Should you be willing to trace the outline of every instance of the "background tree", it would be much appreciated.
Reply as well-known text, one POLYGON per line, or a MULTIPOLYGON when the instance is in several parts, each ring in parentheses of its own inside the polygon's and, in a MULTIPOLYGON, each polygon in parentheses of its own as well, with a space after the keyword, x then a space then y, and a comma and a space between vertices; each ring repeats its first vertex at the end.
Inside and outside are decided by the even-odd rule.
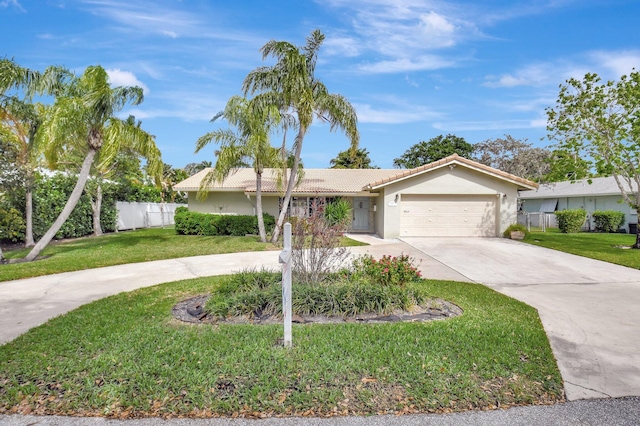
POLYGON ((26 257, 29 261, 34 260, 48 244, 69 216, 80 198, 88 178, 96 154, 101 153, 101 162, 108 164, 118 153, 125 140, 130 140, 132 144, 141 143, 135 149, 150 160, 149 167, 158 170, 162 163, 154 160, 160 158, 160 152, 151 138, 138 138, 124 121, 115 117, 116 113, 122 110, 127 103, 140 104, 143 99, 143 90, 138 87, 110 87, 107 72, 101 66, 89 66, 79 78, 74 78, 66 88, 64 93, 56 97, 54 105, 47 111, 40 130, 36 136, 37 142, 43 144, 45 155, 51 164, 56 164, 60 154, 64 149, 85 148, 86 152, 78 177, 77 182, 72 193, 57 219, 26 257))
POLYGON ((330 161, 331 168, 346 169, 373 169, 378 167, 371 165, 371 161, 368 150, 364 148, 359 148, 354 150, 350 149, 345 150, 338 153, 337 157, 330 161))
POLYGON ((186 172, 188 176, 192 176, 197 173, 207 168, 211 168, 214 164, 210 161, 205 160, 198 163, 189 163, 184 167, 184 171, 186 172))
POLYGON ((235 132, 229 129, 210 132, 199 138, 196 144, 196 153, 213 141, 219 144, 220 148, 216 153, 217 159, 213 170, 206 174, 200 185, 199 197, 206 197, 207 187, 214 181, 221 182, 231 173, 235 170, 242 167, 253 167, 256 177, 256 210, 260 237, 262 242, 267 242, 262 205, 262 176, 265 168, 277 166, 280 162, 280 150, 271 146, 269 134, 279 123, 281 118, 278 107, 274 105, 267 108, 261 108, 253 102, 238 96, 230 98, 224 110, 213 117, 212 122, 222 117, 231 125, 237 128, 235 132))
MULTIPOLYGON (((295 121, 294 126, 297 131, 294 140, 294 159, 283 200, 283 206, 275 226, 271 241, 276 242, 285 218, 293 189, 297 181, 298 168, 304 139, 315 117, 329 123, 331 131, 338 129, 343 130, 351 141, 351 148, 356 150, 359 140, 359 133, 357 129, 357 116, 354 108, 343 95, 329 93, 326 87, 315 75, 318 52, 325 38, 319 30, 314 30, 308 38, 305 45, 299 48, 286 41, 269 41, 261 49, 263 60, 269 57, 276 58, 276 63, 271 66, 259 67, 248 74, 243 83, 244 94, 260 92, 255 101, 263 108, 274 105, 284 114, 289 112, 295 121)), ((285 118, 284 123, 289 124, 285 118)))
POLYGON ((431 139, 428 142, 422 141, 409 148, 402 156, 395 158, 393 163, 394 167, 410 169, 418 167, 436 161, 454 154, 458 155, 465 158, 471 158, 473 150, 473 146, 465 141, 465 139, 451 134, 445 136, 440 135, 431 139))
POLYGON ((161 175, 160 183, 162 192, 162 202, 181 203, 187 203, 186 195, 184 193, 176 191, 173 188, 176 184, 184 180, 190 176, 187 173, 184 169, 176 168, 169 164, 165 163, 163 165, 163 171, 161 175))
POLYGON ((550 170, 549 161, 552 155, 551 151, 545 148, 534 147, 525 140, 518 140, 506 134, 504 138, 489 139, 475 144, 473 154, 475 161, 520 177, 536 181, 540 181, 546 178, 550 170))
MULTIPOLYGON (((548 139, 556 141, 555 147, 561 151, 565 157, 582 159, 574 163, 580 175, 596 174, 613 176, 625 202, 635 209, 640 209, 640 130, 640 73, 634 70, 629 76, 623 75, 618 82, 610 81, 603 83, 597 74, 587 73, 582 80, 570 79, 561 87, 555 107, 546 109, 548 119, 547 123, 548 139)), ((634 248, 640 248, 640 234, 638 234, 634 248)))

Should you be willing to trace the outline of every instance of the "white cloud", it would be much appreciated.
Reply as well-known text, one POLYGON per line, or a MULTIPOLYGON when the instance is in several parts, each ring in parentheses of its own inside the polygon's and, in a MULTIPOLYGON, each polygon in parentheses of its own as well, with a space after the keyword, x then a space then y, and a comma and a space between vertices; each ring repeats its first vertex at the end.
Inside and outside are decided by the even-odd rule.
POLYGON ((497 130, 520 129, 525 129, 542 128, 546 127, 546 120, 538 119, 520 119, 516 120, 484 121, 476 121, 438 122, 433 124, 433 127, 439 130, 446 131, 476 131, 497 130))
POLYGON ((372 108, 370 104, 354 104, 357 114, 359 123, 371 123, 394 124, 417 122, 433 119, 440 116, 440 114, 419 106, 413 106, 400 109, 388 109, 384 110, 372 108))
POLYGON ((556 86, 571 78, 582 79, 587 72, 595 73, 601 76, 604 80, 611 79, 617 79, 624 74, 630 73, 633 68, 640 69, 640 50, 623 50, 621 51, 594 51, 577 54, 570 58, 564 58, 543 63, 530 64, 512 72, 498 76, 492 75, 486 76, 484 86, 492 88, 509 88, 521 86, 531 86, 535 87, 548 86, 556 86))
POLYGON ((142 88, 146 96, 149 92, 149 88, 136 77, 132 72, 124 71, 117 69, 107 69, 106 71, 109 77, 110 84, 116 87, 119 86, 137 86, 142 88))
POLYGON ((635 68, 638 72, 640 69, 640 50, 623 50, 621 51, 595 51, 590 53, 589 56, 591 59, 609 72, 613 74, 612 78, 616 79, 623 75, 629 74, 635 68))
POLYGON ((26 11, 18 1, 19 0, 3 0, 1 1, 0 2, 0 7, 5 8, 12 6, 19 10, 23 12, 27 12, 26 11))
POLYGON ((97 15, 108 17, 126 28, 132 28, 145 33, 153 33, 176 38, 180 35, 201 31, 201 22, 199 18, 189 13, 176 9, 164 7, 157 2, 139 1, 105 0, 80 0, 84 3, 92 7, 91 11, 97 15))
POLYGON ((360 46, 358 41, 352 37, 336 36, 327 36, 327 37, 323 45, 323 47, 328 55, 339 55, 349 57, 353 57, 358 56, 361 52, 360 46))
POLYGON ((391 73, 426 70, 432 70, 450 67, 454 65, 453 61, 442 58, 435 55, 425 55, 421 57, 411 59, 407 58, 401 58, 393 60, 389 60, 368 64, 363 64, 357 67, 360 70, 372 73, 391 73))

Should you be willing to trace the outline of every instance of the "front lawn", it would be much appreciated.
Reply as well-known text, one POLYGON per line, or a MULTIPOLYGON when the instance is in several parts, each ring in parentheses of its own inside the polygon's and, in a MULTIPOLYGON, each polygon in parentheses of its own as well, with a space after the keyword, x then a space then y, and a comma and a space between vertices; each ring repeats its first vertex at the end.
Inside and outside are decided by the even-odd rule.
POLYGON ((528 243, 590 258, 604 261, 637 269, 640 269, 640 250, 635 250, 621 247, 630 247, 636 242, 636 235, 632 234, 599 233, 591 232, 585 232, 570 234, 565 234, 561 233, 556 229, 549 229, 545 232, 531 232, 525 240, 528 243))
MULTIPOLYGON (((34 262, 0 265, 0 281, 4 281, 79 270, 122 264, 203 255, 239 252, 259 251, 277 249, 271 243, 261 243, 257 237, 205 236, 193 236, 177 235, 173 227, 154 228, 108 234, 100 237, 86 237, 73 240, 52 243, 40 254, 48 258, 34 262)), ((5 258, 15 259, 27 256, 28 248, 4 252, 5 258)), ((363 245, 364 244, 344 237, 341 242, 345 246, 363 245)))
POLYGON ((192 417, 229 416, 330 415, 459 411, 562 401, 563 383, 536 310, 478 284, 435 281, 422 281, 411 285, 424 286, 431 295, 456 303, 465 311, 460 317, 425 323, 345 324, 293 325, 293 349, 284 349, 277 343, 282 334, 282 325, 188 325, 172 319, 171 310, 176 302, 192 296, 214 291, 229 278, 223 276, 182 281, 124 293, 85 305, 30 331, 0 348, 0 413, 24 413, 129 417, 152 416, 188 416, 192 417))

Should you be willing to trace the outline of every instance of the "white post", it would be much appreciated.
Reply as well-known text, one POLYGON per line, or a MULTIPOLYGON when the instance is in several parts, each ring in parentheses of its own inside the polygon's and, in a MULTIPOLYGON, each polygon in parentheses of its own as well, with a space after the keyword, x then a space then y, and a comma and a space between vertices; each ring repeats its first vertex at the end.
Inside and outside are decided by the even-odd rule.
POLYGON ((292 347, 292 300, 291 283, 292 279, 291 274, 291 224, 287 222, 284 224, 283 231, 284 247, 279 257, 279 263, 283 264, 282 277, 282 291, 283 307, 284 331, 284 347, 292 347))

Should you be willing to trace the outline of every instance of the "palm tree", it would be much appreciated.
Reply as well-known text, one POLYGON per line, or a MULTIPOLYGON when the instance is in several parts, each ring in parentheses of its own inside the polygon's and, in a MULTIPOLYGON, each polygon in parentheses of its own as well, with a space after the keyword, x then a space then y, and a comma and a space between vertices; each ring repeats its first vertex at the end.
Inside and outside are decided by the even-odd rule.
POLYGON ((33 230, 33 204, 32 199, 34 180, 34 173, 39 164, 39 158, 41 153, 34 143, 35 136, 41 124, 44 106, 37 103, 33 105, 30 101, 34 95, 55 94, 59 92, 70 75, 67 69, 54 66, 48 68, 42 73, 21 67, 11 60, 4 59, 0 61, 0 119, 12 133, 9 141, 13 143, 19 152, 16 164, 24 173, 25 197, 25 246, 30 247, 34 245, 33 230), (24 95, 23 99, 5 94, 12 89, 23 90, 24 95))
POLYGON ((140 104, 143 100, 143 90, 139 87, 110 87, 106 71, 101 66, 89 66, 79 78, 74 78, 66 88, 65 93, 56 97, 54 105, 48 110, 36 139, 44 148, 45 157, 52 164, 56 164, 59 156, 64 150, 81 149, 86 151, 76 184, 62 211, 50 228, 25 258, 30 261, 35 259, 48 244, 69 216, 79 200, 87 181, 91 167, 97 154, 100 153, 100 164, 109 164, 123 146, 135 146, 137 151, 149 160, 149 166, 155 169, 157 173, 162 164, 159 151, 152 137, 141 137, 124 121, 113 116, 123 109, 127 103, 140 104))
POLYGON ((279 165, 280 150, 271 146, 269 138, 270 131, 280 123, 281 117, 278 109, 275 105, 264 108, 260 108, 253 102, 239 96, 230 98, 224 110, 213 117, 212 122, 222 117, 238 130, 218 130, 208 133, 197 140, 196 145, 196 153, 212 141, 220 144, 214 169, 207 174, 201 183, 199 197, 206 196, 206 189, 209 184, 215 181, 220 182, 236 169, 242 167, 252 167, 256 175, 256 211, 261 242, 266 242, 266 232, 264 224, 262 205, 262 175, 265 168, 279 165))
POLYGON ((325 37, 319 30, 314 30, 308 38, 305 46, 299 48, 288 42, 271 40, 264 45, 261 50, 263 58, 274 57, 277 61, 275 65, 260 67, 249 73, 242 84, 245 94, 260 93, 253 100, 262 106, 275 105, 282 111, 293 114, 297 131, 294 141, 294 159, 284 198, 284 203, 273 233, 272 242, 276 242, 285 217, 293 189, 297 181, 296 177, 304 138, 315 117, 330 124, 330 130, 342 129, 350 140, 352 149, 356 149, 359 141, 359 133, 357 129, 357 116, 354 108, 343 95, 329 93, 324 84, 314 76, 318 51, 325 37))

